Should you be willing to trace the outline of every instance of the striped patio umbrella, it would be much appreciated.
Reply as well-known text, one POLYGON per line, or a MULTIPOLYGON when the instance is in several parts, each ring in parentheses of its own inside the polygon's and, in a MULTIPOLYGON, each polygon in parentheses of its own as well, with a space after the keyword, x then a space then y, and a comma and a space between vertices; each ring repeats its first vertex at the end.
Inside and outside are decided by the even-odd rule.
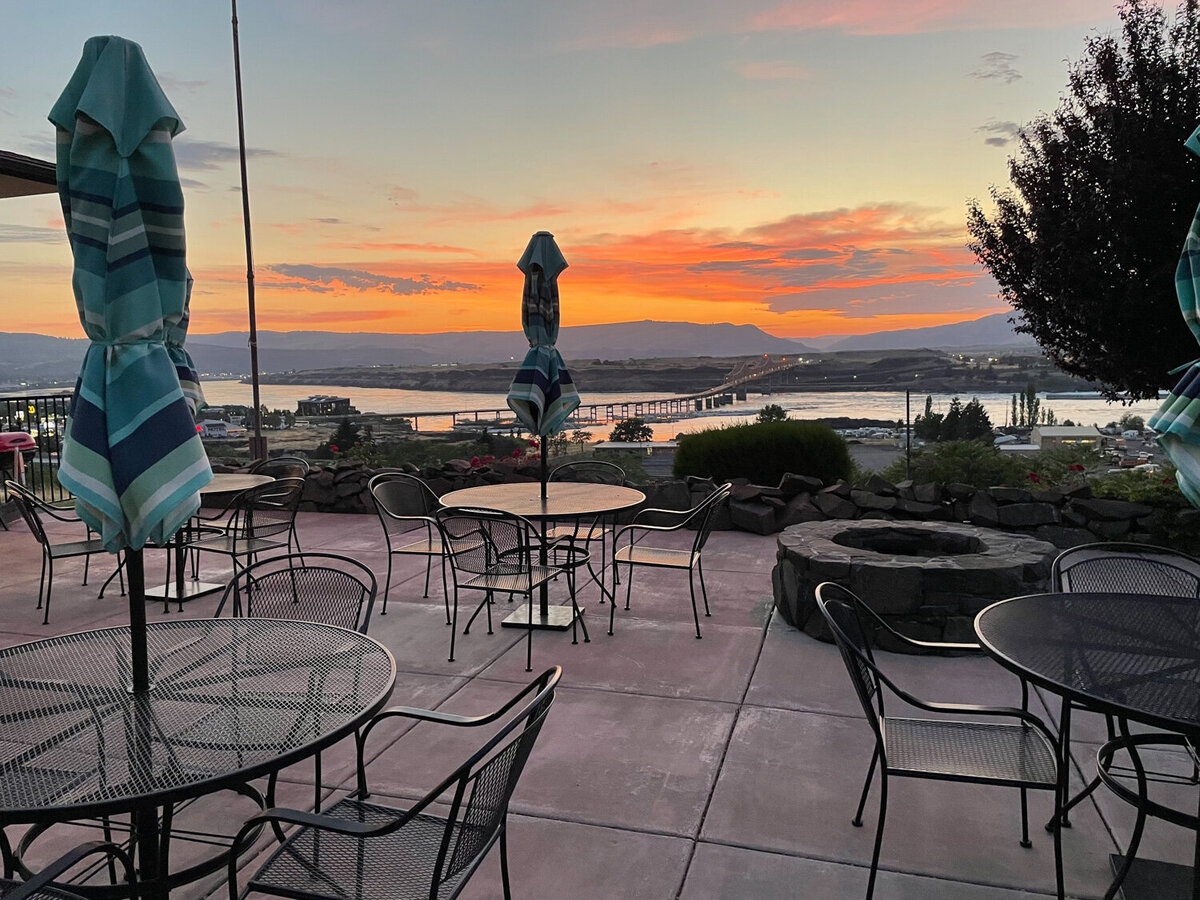
POLYGON ((194 367, 183 345, 187 327, 191 278, 186 268, 182 193, 170 139, 184 128, 136 44, 115 36, 89 38, 79 65, 49 116, 57 129, 57 182, 74 260, 73 288, 82 326, 91 341, 76 385, 59 478, 76 497, 77 512, 101 537, 110 552, 129 551, 131 616, 144 624, 144 582, 141 578, 141 549, 147 542, 161 546, 199 508, 199 489, 211 480, 212 472, 192 418, 202 399, 194 367))
MULTIPOLYGON (((535 434, 542 438, 562 431, 570 414, 580 405, 580 398, 562 358, 555 346, 559 330, 560 313, 557 277, 568 265, 550 232, 540 231, 533 235, 517 265, 525 275, 522 303, 522 326, 530 347, 508 391, 507 403, 519 420, 535 434)), ((543 439, 541 448, 542 480, 544 489, 548 447, 543 439)))
MULTIPOLYGON (((1200 508, 1200 359, 1179 368, 1186 369, 1181 379, 1147 424, 1159 433, 1158 441, 1164 452, 1176 467, 1179 487, 1192 505, 1200 508)), ((1185 240, 1175 277, 1178 302, 1185 322, 1200 343, 1200 208, 1198 208, 1185 240)), ((1200 127, 1185 142, 1185 147, 1200 156, 1200 127)))

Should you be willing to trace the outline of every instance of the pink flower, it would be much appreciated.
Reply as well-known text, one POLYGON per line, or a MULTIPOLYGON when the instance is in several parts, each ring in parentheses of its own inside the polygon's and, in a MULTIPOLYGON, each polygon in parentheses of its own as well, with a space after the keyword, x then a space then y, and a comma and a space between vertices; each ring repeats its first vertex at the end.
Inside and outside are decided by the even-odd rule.
POLYGON ((480 466, 481 462, 480 457, 477 456, 473 456, 470 461, 471 468, 476 468, 480 466))
POLYGON ((1041 479, 1039 475, 1035 472, 1029 472, 1026 477, 1030 482, 1035 483, 1040 483, 1041 479))
POLYGON ((330 450, 335 453, 339 452, 339 449, 337 445, 331 444, 330 445, 330 450))

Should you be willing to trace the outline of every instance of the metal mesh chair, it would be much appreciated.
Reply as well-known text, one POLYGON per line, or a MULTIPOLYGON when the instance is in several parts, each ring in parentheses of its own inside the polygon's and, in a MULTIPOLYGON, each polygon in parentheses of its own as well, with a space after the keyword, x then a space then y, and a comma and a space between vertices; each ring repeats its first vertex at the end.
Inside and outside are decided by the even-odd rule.
MULTIPOLYGON (((19 483, 6 480, 5 487, 31 532, 42 548, 42 562, 37 609, 44 609, 43 625, 48 624, 53 580, 54 560, 84 556, 85 560, 83 585, 87 584, 91 554, 108 554, 102 541, 92 537, 93 532, 87 528, 85 541, 54 541, 46 529, 43 516, 65 523, 84 524, 80 518, 69 510, 50 505, 19 483)), ((120 575, 122 597, 125 593, 123 575, 120 575)), ((118 554, 118 574, 124 564, 118 554)), ((98 595, 103 596, 104 586, 98 595)))
MULTIPOLYGON (((378 583, 369 568, 356 560, 336 554, 310 553, 269 558, 253 564, 244 570, 242 587, 238 589, 236 580, 227 587, 214 616, 219 618, 229 602, 231 617, 290 619, 333 625, 367 634, 378 583), (244 608, 240 600, 244 594, 244 608)), ((314 758, 315 769, 314 786, 315 794, 314 809, 319 809, 322 786, 322 758, 319 752, 314 758)), ((270 777, 269 796, 273 796, 277 772, 270 777)))
MULTIPOLYGON (((687 570, 697 639, 701 638, 693 572, 698 576, 706 617, 710 615, 703 577, 701 554, 711 532, 715 510, 729 497, 731 485, 727 483, 720 486, 693 509, 684 511, 656 509, 643 509, 635 517, 633 523, 620 529, 614 537, 614 564, 623 563, 628 565, 625 608, 629 610, 633 569, 638 566, 687 570), (678 531, 687 528, 696 529, 690 549, 676 549, 642 545, 639 541, 651 535, 678 531), (629 545, 622 547, 621 541, 628 537, 629 545)), ((610 625, 608 634, 613 635, 615 600, 610 612, 610 625)))
POLYGON ((424 596, 428 598, 430 576, 433 559, 439 558, 448 625, 450 622, 450 604, 447 586, 445 542, 434 515, 442 506, 437 496, 420 478, 403 473, 387 472, 374 476, 367 484, 383 529, 388 551, 388 568, 381 615, 386 615, 393 565, 393 555, 412 555, 426 557, 426 567, 424 596))
MULTIPOLYGON (((551 524, 542 535, 550 542, 566 540, 585 547, 597 541, 600 545, 601 570, 610 561, 609 538, 613 532, 611 515, 601 515, 588 518, 580 518, 570 522, 551 524)), ((624 486, 626 482, 626 475, 623 469, 616 464, 595 460, 582 460, 561 465, 550 472, 548 480, 553 482, 585 483, 624 486)), ((603 581, 592 567, 589 560, 588 566, 593 579, 601 588, 601 603, 608 592, 603 581)), ((618 576, 615 564, 613 568, 614 579, 618 576)))
POLYGON ((221 554, 231 557, 234 573, 231 582, 236 590, 242 571, 259 553, 282 548, 289 549, 294 522, 305 481, 300 478, 283 478, 240 492, 232 502, 229 523, 225 528, 202 527, 183 538, 187 549, 221 554), (243 558, 247 561, 240 571, 238 561, 243 558))
MULTIPOLYGON (((251 474, 257 474, 269 476, 276 479, 289 478, 296 478, 305 479, 310 469, 310 465, 307 460, 299 457, 283 456, 269 459, 256 461, 247 471, 251 474)), ((293 518, 290 534, 289 550, 293 547, 297 553, 301 551, 295 522, 293 518)))
POLYGON ((493 714, 473 718, 410 708, 392 708, 373 719, 358 737, 358 790, 318 815, 283 809, 270 809, 248 820, 235 839, 229 865, 229 897, 237 899, 237 858, 255 828, 267 823, 299 826, 246 883, 245 893, 259 892, 294 898, 343 898, 396 900, 457 897, 492 847, 499 842, 503 897, 510 898, 506 828, 508 805, 553 701, 562 669, 557 666, 543 673, 493 714), (429 793, 407 809, 370 801, 365 765, 365 746, 377 723, 396 716, 454 727, 477 727, 505 721, 500 730, 429 793))
MULTIPOLYGON (((0 879, 0 898, 7 900, 83 900, 82 894, 71 892, 70 887, 63 887, 54 882, 89 858, 95 856, 108 856, 110 871, 115 879, 116 873, 114 861, 121 862, 125 881, 135 896, 136 880, 131 858, 122 848, 113 843, 95 841, 80 845, 50 863, 34 876, 24 881, 16 881, 9 878, 0 879)), ((6 871, 11 868, 11 851, 6 840, 3 844, 6 871)))
MULTIPOLYGON (((1053 562, 1051 576, 1053 591, 1067 593, 1135 593, 1200 599, 1200 561, 1181 552, 1159 546, 1122 542, 1101 542, 1081 545, 1063 551, 1053 562)), ((1136 769, 1113 764, 1113 754, 1109 752, 1107 770, 1101 766, 1096 777, 1078 794, 1068 801, 1064 798, 1058 821, 1069 826, 1069 811, 1090 794, 1107 778, 1136 776, 1136 769)), ((1089 710, 1087 706, 1064 698, 1060 716, 1060 739, 1062 759, 1066 760, 1069 754, 1071 709, 1089 710)), ((1113 716, 1104 714, 1109 742, 1117 746, 1120 742, 1113 716)), ((1188 784, 1200 784, 1200 772, 1194 766, 1188 784)), ((1162 780, 1162 773, 1150 771, 1147 776, 1152 780, 1162 780)), ((1170 744, 1174 742, 1173 736, 1162 735, 1159 743, 1170 744)), ((1046 827, 1052 829, 1056 823, 1052 820, 1046 827)))
MULTIPOLYGON (((449 661, 453 662, 458 612, 458 595, 460 590, 482 591, 484 598, 469 619, 463 633, 467 634, 476 617, 486 608, 489 634, 493 634, 491 607, 494 594, 525 595, 528 599, 530 621, 533 617, 534 593, 545 583, 561 574, 567 576, 574 616, 572 625, 573 643, 577 641, 576 625, 580 620, 574 589, 574 566, 563 568, 541 563, 549 557, 550 549, 531 522, 523 517, 497 510, 452 508, 439 509, 436 518, 447 543, 454 590, 449 661)), ((527 671, 531 671, 532 647, 532 629, 527 629, 527 671)), ((585 641, 588 633, 584 624, 585 641)))
MULTIPOLYGON (((927 648, 934 645, 909 639, 896 633, 852 592, 828 581, 815 588, 817 604, 832 633, 876 740, 874 751, 852 825, 861 828, 862 814, 876 767, 880 770, 880 807, 866 896, 870 900, 873 895, 886 815, 889 775, 1015 787, 1021 789, 1022 846, 1029 846, 1026 790, 1033 789, 1052 791, 1058 799, 1067 771, 1059 766, 1057 745, 1051 732, 1040 719, 1023 709, 925 702, 898 687, 877 668, 868 635, 868 627, 884 627, 903 640, 927 648), (941 715, 954 714, 1015 719, 1019 724, 927 718, 903 718, 886 715, 884 687, 904 702, 920 710, 941 715)), ((1060 829, 1054 829, 1056 890, 1059 899, 1064 898, 1060 829)))

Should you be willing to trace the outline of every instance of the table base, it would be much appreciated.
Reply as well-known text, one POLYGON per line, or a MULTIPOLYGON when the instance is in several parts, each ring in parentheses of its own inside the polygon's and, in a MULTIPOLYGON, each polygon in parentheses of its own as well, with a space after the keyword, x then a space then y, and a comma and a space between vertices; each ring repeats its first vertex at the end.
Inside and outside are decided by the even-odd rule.
MULTIPOLYGON (((501 622, 502 627, 521 628, 531 628, 537 630, 549 630, 564 631, 570 628, 575 619, 574 611, 571 606, 550 606, 544 616, 535 604, 533 612, 533 622, 530 621, 529 607, 523 603, 519 608, 501 622)), ((579 607, 579 613, 583 614, 583 607, 579 607)))
MULTIPOLYGON (((1121 886, 1121 895, 1127 900, 1182 900, 1193 897, 1193 869, 1189 866, 1148 859, 1138 858, 1133 861, 1128 874, 1121 886)), ((1114 875, 1119 871, 1125 859, 1124 855, 1112 854, 1110 860, 1114 875)))
MULTIPOLYGON (((212 583, 197 581, 184 581, 181 602, 186 602, 192 599, 225 589, 225 584, 212 583)), ((146 600, 171 601, 176 599, 176 584, 167 584, 145 589, 145 596, 146 600)))

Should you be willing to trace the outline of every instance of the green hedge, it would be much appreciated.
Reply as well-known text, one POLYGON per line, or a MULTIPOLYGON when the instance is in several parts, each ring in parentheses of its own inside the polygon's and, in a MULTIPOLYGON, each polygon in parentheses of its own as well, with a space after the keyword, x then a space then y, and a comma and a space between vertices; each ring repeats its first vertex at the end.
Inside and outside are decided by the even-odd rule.
POLYGON ((818 423, 789 420, 779 422, 746 424, 705 431, 680 437, 674 459, 673 470, 676 477, 695 476, 723 479, 743 477, 760 486, 777 484, 784 473, 815 476, 828 483, 848 476, 851 470, 851 461, 845 442, 829 427, 818 423))

